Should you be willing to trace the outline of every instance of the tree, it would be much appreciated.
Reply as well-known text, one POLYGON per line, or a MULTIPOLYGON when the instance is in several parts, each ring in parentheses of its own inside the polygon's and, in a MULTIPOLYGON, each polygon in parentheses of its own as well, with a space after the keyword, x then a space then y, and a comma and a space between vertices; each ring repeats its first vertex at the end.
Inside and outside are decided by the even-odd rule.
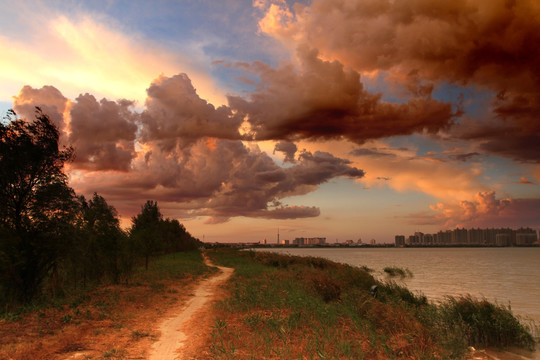
POLYGON ((167 218, 161 222, 161 233, 163 240, 163 249, 167 252, 185 251, 197 249, 199 245, 197 240, 193 238, 185 228, 178 220, 174 219, 169 219, 167 218))
POLYGON ((58 146, 59 133, 48 117, 36 107, 36 118, 32 123, 16 118, 16 114, 11 110, 0 124, 0 205, 0 278, 4 293, 12 294, 20 300, 27 301, 36 295, 44 278, 49 274, 54 274, 61 254, 69 244, 70 234, 73 230, 73 210, 76 205, 74 192, 67 184, 67 178, 63 171, 64 163, 71 159, 73 152, 71 148, 60 150, 58 146))
POLYGON ((87 202, 83 196, 80 197, 81 209, 82 215, 79 222, 79 226, 81 233, 78 244, 76 244, 77 252, 76 257, 82 266, 84 280, 89 279, 99 279, 105 275, 109 276, 115 283, 120 282, 121 276, 127 276, 130 271, 133 264, 133 258, 131 248, 128 243, 127 235, 123 232, 120 226, 116 209, 112 206, 108 205, 105 199, 94 192, 93 198, 87 202))
POLYGON ((145 269, 148 269, 149 260, 150 256, 154 255, 162 249, 161 244, 159 240, 161 236, 161 229, 162 215, 156 202, 149 200, 141 207, 141 213, 132 218, 132 227, 130 231, 130 235, 137 247, 140 253, 145 259, 145 269))

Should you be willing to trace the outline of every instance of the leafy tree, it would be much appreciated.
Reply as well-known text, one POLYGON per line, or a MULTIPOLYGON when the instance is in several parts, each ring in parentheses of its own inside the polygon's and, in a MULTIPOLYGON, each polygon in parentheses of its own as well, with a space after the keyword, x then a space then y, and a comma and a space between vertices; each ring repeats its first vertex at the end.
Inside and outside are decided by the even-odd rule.
POLYGON ((163 238, 164 248, 165 252, 171 252, 193 250, 197 248, 199 244, 197 240, 192 237, 186 230, 184 226, 176 219, 172 219, 168 219, 163 220, 161 224, 161 233, 163 238))
POLYGON ((37 108, 35 121, 31 122, 18 119, 12 110, 0 125, 0 205, 0 280, 5 295, 11 295, 23 301, 29 300, 37 294, 44 278, 48 275, 55 277, 60 257, 66 247, 73 229, 73 210, 76 206, 74 191, 67 185, 67 178, 63 171, 63 164, 71 158, 73 153, 71 148, 60 150, 58 146, 59 133, 48 117, 37 108))
POLYGON ((162 250, 161 242, 159 240, 161 236, 161 223, 163 217, 158 207, 157 202, 149 200, 141 207, 141 213, 132 218, 132 227, 130 231, 131 237, 136 245, 139 252, 145 259, 145 269, 148 269, 149 257, 155 254, 162 250))
POLYGON ((115 283, 119 283, 121 276, 127 276, 131 270, 133 263, 133 256, 127 236, 120 227, 116 209, 112 206, 108 205, 105 199, 94 192, 93 198, 87 202, 83 196, 80 197, 81 209, 82 214, 79 225, 81 232, 78 247, 78 251, 76 257, 80 257, 79 262, 82 266, 83 274, 83 279, 99 279, 105 275, 109 276, 115 283))

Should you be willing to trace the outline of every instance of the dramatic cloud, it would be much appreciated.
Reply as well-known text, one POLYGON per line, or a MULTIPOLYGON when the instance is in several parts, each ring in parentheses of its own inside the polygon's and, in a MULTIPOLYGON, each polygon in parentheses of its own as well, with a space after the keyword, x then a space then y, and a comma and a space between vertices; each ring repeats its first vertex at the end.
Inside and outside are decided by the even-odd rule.
POLYGON ((243 121, 242 117, 235 115, 227 106, 221 106, 216 109, 213 105, 200 98, 187 75, 180 74, 172 77, 166 77, 162 75, 152 82, 147 91, 146 109, 141 116, 143 141, 153 141, 158 140, 163 148, 170 149, 176 146, 184 147, 204 136, 226 139, 240 139, 239 128, 243 121))
POLYGON ((282 219, 313 217, 320 214, 319 207, 283 204, 283 199, 296 195, 303 195, 316 190, 318 186, 336 177, 362 178, 365 174, 349 161, 321 151, 312 152, 304 150, 298 153, 296 144, 284 142, 276 144, 275 150, 285 153, 290 166, 281 167, 265 152, 260 150, 256 144, 242 143, 239 130, 244 118, 224 106, 217 108, 200 98, 187 75, 181 74, 169 78, 162 75, 150 85, 145 109, 140 112, 133 111, 133 102, 126 100, 111 101, 106 99, 97 100, 93 95, 84 94, 71 101, 66 98, 54 87, 46 86, 40 89, 24 87, 15 99, 15 109, 26 117, 33 116, 34 106, 40 106, 63 131, 62 140, 75 148, 75 161, 69 165, 71 181, 76 190, 88 195, 97 192, 109 199, 124 214, 132 215, 138 211, 141 203, 149 199, 159 200, 171 212, 181 217, 207 216, 209 224, 223 222, 234 216, 282 219))
POLYGON ((71 109, 70 134, 69 139, 75 150, 75 159, 74 163, 76 167, 94 170, 115 170, 128 171, 132 160, 135 156, 134 144, 137 128, 135 122, 137 117, 130 108, 134 105, 131 101, 123 100, 116 102, 103 99, 98 102, 93 95, 85 94, 78 97, 73 104, 71 109))
MULTIPOLYGON (((85 193, 95 191, 111 199, 123 199, 128 198, 138 204, 150 198, 161 202, 178 217, 210 216, 209 223, 218 223, 226 221, 231 217, 238 216, 285 219, 318 216, 320 211, 317 207, 291 206, 282 203, 281 199, 294 195, 303 195, 317 189, 319 185, 339 176, 360 178, 364 175, 363 171, 351 166, 347 160, 337 158, 327 153, 318 152, 314 153, 305 152, 300 155, 296 164, 287 168, 280 167, 264 152, 255 147, 249 148, 243 145, 241 141, 224 140, 204 138, 194 143, 188 151, 163 151, 159 146, 153 147, 149 156, 141 156, 133 165, 133 170, 128 174, 110 174, 105 178, 91 174, 81 174, 82 178, 74 179, 76 188, 85 193)), ((139 210, 131 208, 130 213, 139 210)))
POLYGON ((297 151, 297 146, 293 143, 285 141, 281 141, 275 145, 274 152, 275 153, 276 151, 284 153, 285 156, 284 161, 286 163, 295 163, 295 155, 297 151))
POLYGON ((209 75, 210 71, 210 60, 198 49, 191 44, 183 44, 180 52, 153 41, 131 27, 123 28, 120 23, 106 16, 91 14, 80 6, 73 4, 67 4, 60 9, 51 10, 49 2, 34 2, 30 4, 22 2, 6 4, 4 24, 12 24, 4 27, 0 40, 0 46, 3 50, 3 54, 0 58, 0 96, 7 99, 25 83, 36 87, 51 83, 72 98, 81 93, 90 92, 99 98, 106 97, 110 99, 125 98, 143 103, 146 96, 145 90, 150 82, 161 72, 168 74, 174 74, 181 70, 189 73, 199 92, 216 104, 226 103, 225 98, 209 75), (66 12, 70 5, 77 8, 75 12, 66 12), (14 17, 8 19, 9 13, 14 17))
POLYGON ((60 91, 52 86, 44 86, 38 90, 28 86, 24 86, 16 97, 14 97, 13 108, 20 117, 31 120, 35 117, 35 107, 40 107, 44 114, 48 115, 53 122, 60 130, 60 144, 73 146, 75 150, 75 157, 71 166, 78 169, 99 170, 118 170, 125 171, 129 170, 131 161, 135 156, 135 150, 134 146, 137 129, 136 121, 138 116, 132 110, 133 102, 125 100, 116 102, 103 99, 98 102, 94 96, 87 94, 78 96, 75 101, 71 101, 62 95, 60 91))
POLYGON ((266 15, 260 23, 261 30, 296 43, 305 43, 320 50, 323 57, 336 59, 360 71, 391 70, 395 69, 406 74, 417 70, 424 78, 443 79, 455 82, 473 82, 504 89, 536 89, 538 85, 540 50, 537 45, 540 41, 540 25, 536 17, 540 12, 540 5, 534 0, 513 1, 493 0, 441 2, 426 0, 407 2, 384 0, 363 0, 347 2, 335 0, 316 0, 309 6, 295 5, 293 15, 284 3, 270 5, 266 15))
POLYGON ((229 96, 229 104, 235 110, 247 116, 254 138, 258 140, 338 139, 343 138, 360 144, 369 139, 408 134, 425 131, 433 133, 449 127, 459 112, 454 112, 451 104, 432 99, 430 93, 412 98, 406 103, 399 104, 382 101, 379 94, 372 94, 364 90, 358 72, 344 66, 337 61, 329 62, 319 59, 317 51, 302 47, 297 54, 302 61, 299 71, 292 65, 287 65, 274 69, 262 63, 238 64, 244 69, 260 77, 260 82, 247 99, 236 96, 229 96))
POLYGON ((410 218, 412 223, 416 225, 436 224, 445 228, 466 227, 464 228, 479 227, 499 227, 503 224, 514 228, 528 226, 536 227, 540 226, 540 199, 497 199, 495 191, 479 192, 472 200, 464 200, 459 202, 447 203, 438 203, 430 208, 436 214, 432 214, 425 213, 412 215, 410 218))
POLYGON ((493 97, 489 123, 470 132, 467 128, 458 129, 460 138, 479 141, 481 150, 522 161, 538 163, 540 155, 539 123, 536 118, 540 112, 540 30, 540 4, 534 0, 486 0, 442 2, 423 0, 408 2, 385 0, 362 0, 347 2, 336 0, 315 0, 308 6, 298 5, 289 9, 284 1, 258 1, 257 8, 265 10, 259 25, 262 31, 279 39, 292 47, 305 46, 317 49, 323 58, 336 60, 361 72, 386 72, 387 80, 401 83, 414 95, 431 92, 434 86, 451 83, 462 86, 473 86, 479 91, 486 89, 497 95, 493 97))
POLYGON ((56 125, 60 132, 62 142, 65 142, 65 128, 64 113, 69 109, 69 102, 67 98, 63 96, 59 90, 52 86, 44 86, 40 89, 35 89, 29 86, 24 86, 20 91, 18 95, 13 97, 13 108, 20 117, 30 120, 34 119, 36 107, 40 107, 42 109, 43 113, 48 115, 52 122, 56 125))
POLYGON ((418 148, 394 148, 381 141, 372 141, 361 147, 348 152, 357 158, 356 164, 362 164, 363 168, 367 170, 367 175, 361 180, 370 188, 379 188, 383 186, 388 187, 402 193, 409 192, 419 192, 446 201, 471 198, 477 193, 485 190, 485 186, 482 180, 485 170, 481 163, 465 163, 457 160, 453 161, 446 157, 439 158, 434 156, 418 156, 418 148))

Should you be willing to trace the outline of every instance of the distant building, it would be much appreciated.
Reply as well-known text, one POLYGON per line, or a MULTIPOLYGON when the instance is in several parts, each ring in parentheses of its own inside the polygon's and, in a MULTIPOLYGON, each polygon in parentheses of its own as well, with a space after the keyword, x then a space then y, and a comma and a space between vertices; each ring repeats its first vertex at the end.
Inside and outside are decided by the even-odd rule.
POLYGON ((396 235, 395 238, 395 246, 397 247, 401 247, 405 246, 405 236, 403 235, 396 235))
POLYGON ((484 237, 484 230, 480 229, 469 229, 467 235, 467 243, 470 245, 479 245, 484 243, 485 242, 484 237))
POLYGON ((440 231, 435 234, 425 234, 421 232, 415 232, 415 234, 407 237, 400 235, 395 235, 395 246, 457 246, 527 246, 537 244, 539 239, 538 232, 530 228, 521 228, 517 230, 513 230, 509 228, 471 229, 464 229, 457 228, 453 230, 440 231))
POLYGON ((510 234, 506 233, 499 233, 494 237, 496 238, 495 245, 498 246, 509 246, 511 245, 511 241, 512 239, 510 234))
POLYGON ((536 243, 538 240, 537 233, 535 232, 529 232, 527 233, 516 233, 516 239, 515 244, 519 246, 520 245, 530 245, 536 243))
POLYGON ((467 229, 463 228, 464 229, 457 229, 459 228, 452 230, 451 240, 452 244, 457 245, 463 245, 467 244, 467 233, 468 233, 467 229))

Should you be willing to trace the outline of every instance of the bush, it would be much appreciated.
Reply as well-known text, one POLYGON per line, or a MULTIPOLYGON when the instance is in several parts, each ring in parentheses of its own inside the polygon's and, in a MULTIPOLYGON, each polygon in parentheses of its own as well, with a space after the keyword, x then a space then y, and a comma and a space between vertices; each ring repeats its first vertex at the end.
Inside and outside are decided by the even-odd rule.
POLYGON ((408 277, 412 277, 413 276, 412 272, 408 269, 404 269, 397 267, 385 267, 383 270, 386 274, 392 277, 394 277, 398 276, 402 278, 408 277))
POLYGON ((312 288, 323 300, 326 303, 336 300, 339 300, 341 295, 341 288, 333 279, 326 275, 321 273, 314 273, 309 278, 309 282, 312 288))
POLYGON ((509 309, 501 305, 488 302, 486 299, 480 300, 475 299, 470 296, 463 296, 458 298, 450 297, 440 306, 442 321, 449 327, 461 327, 469 345, 485 347, 509 347, 514 346, 530 350, 534 350, 535 342, 532 336, 526 327, 515 317, 509 309))

